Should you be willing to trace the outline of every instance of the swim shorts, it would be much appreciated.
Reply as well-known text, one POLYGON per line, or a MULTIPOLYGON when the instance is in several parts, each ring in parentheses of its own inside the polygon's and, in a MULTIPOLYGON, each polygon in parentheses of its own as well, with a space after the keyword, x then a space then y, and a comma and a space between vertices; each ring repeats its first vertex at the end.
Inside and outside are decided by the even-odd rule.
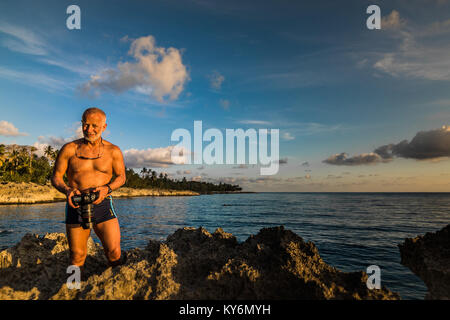
MULTIPOLYGON (((111 219, 117 218, 113 204, 112 198, 109 194, 103 201, 97 205, 94 205, 94 218, 95 224, 101 223, 111 219)), ((82 221, 80 208, 75 209, 71 207, 68 203, 66 203, 65 216, 65 224, 80 224, 81 226, 82 221)))

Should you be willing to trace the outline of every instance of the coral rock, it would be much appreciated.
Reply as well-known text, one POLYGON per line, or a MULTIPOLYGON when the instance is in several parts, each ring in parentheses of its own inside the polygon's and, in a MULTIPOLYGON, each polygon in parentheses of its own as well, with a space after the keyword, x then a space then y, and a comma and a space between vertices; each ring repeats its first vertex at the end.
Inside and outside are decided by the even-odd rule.
POLYGON ((409 238, 405 239, 404 243, 399 245, 401 257, 401 263, 412 270, 412 272, 422 279, 428 288, 428 292, 425 299, 450 299, 450 225, 448 225, 436 233, 427 233, 423 236, 419 236, 415 238, 409 238))
POLYGON ((261 229, 257 235, 252 236, 240 244, 233 235, 219 228, 212 234, 203 228, 185 228, 177 230, 164 241, 150 240, 144 249, 134 249, 127 251, 127 264, 116 267, 109 267, 100 246, 89 239, 89 249, 80 289, 67 288, 68 245, 64 234, 47 234, 42 237, 28 234, 15 246, 0 252, 0 299, 213 299, 217 300, 250 299, 399 299, 398 295, 385 288, 370 290, 366 287, 367 273, 361 272, 344 273, 325 263, 313 242, 306 242, 298 235, 281 227, 261 229))

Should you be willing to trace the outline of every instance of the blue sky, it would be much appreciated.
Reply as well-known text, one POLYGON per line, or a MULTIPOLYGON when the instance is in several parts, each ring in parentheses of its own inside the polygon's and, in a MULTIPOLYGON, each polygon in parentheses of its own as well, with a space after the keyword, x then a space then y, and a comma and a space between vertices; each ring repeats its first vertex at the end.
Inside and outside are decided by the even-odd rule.
POLYGON ((143 163, 148 167, 169 173, 172 177, 217 182, 239 183, 245 190, 262 191, 450 191, 448 180, 448 131, 441 127, 450 123, 450 1, 279 1, 44 1, 36 2, 3 0, 0 8, 0 142, 42 146, 48 144, 58 147, 76 137, 81 113, 89 106, 101 107, 108 115, 108 127, 105 137, 123 150, 128 167, 143 163), (162 164, 167 147, 177 143, 170 141, 171 132, 179 127, 193 130, 193 120, 202 120, 204 129, 275 128, 280 130, 280 158, 284 159, 276 176, 260 176, 258 166, 214 165, 210 166, 162 164), (382 30, 368 30, 366 7, 375 3, 381 8, 382 30), (68 30, 66 8, 73 3, 81 8, 81 30, 68 30), (146 51, 132 50, 150 44, 159 55, 153 62, 146 51), (389 157, 373 151, 391 144, 389 157), (407 146, 398 144, 407 139, 407 146))

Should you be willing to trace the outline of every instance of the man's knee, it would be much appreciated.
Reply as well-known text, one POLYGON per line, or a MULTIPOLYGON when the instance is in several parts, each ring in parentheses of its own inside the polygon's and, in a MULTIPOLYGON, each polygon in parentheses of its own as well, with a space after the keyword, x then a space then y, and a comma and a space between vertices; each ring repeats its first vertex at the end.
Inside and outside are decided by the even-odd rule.
POLYGON ((115 258, 109 258, 109 265, 113 267, 125 264, 127 261, 127 255, 125 251, 121 250, 119 250, 119 253, 115 252, 114 257, 115 258))
POLYGON ((110 262, 118 260, 121 256, 121 251, 120 247, 116 247, 114 248, 108 249, 106 252, 107 257, 110 262))
POLYGON ((70 250, 70 256, 71 262, 73 265, 77 265, 79 266, 83 265, 85 260, 87 256, 87 251, 78 249, 74 249, 70 250))

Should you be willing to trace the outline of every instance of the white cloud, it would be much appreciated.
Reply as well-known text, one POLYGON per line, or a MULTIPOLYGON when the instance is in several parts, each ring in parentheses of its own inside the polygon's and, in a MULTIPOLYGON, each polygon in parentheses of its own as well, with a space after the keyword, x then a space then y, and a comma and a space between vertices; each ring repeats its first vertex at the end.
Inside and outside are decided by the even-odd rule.
POLYGON ((47 146, 51 146, 54 148, 59 149, 65 144, 78 139, 82 138, 83 136, 82 128, 79 122, 75 122, 72 126, 68 131, 73 135, 67 138, 52 136, 38 136, 37 140, 33 145, 37 150, 35 153, 39 156, 44 156, 44 151, 47 146))
POLYGON ((47 55, 46 45, 44 41, 34 33, 31 31, 18 26, 14 26, 6 23, 0 23, 0 32, 5 34, 8 36, 2 39, 1 44, 6 47, 12 51, 28 54, 35 55, 47 55))
POLYGON ((30 85, 36 87, 43 88, 51 92, 61 90, 70 89, 70 85, 64 81, 47 76, 41 73, 25 72, 14 70, 0 66, 0 77, 19 82, 22 84, 30 85))
POLYGON ((295 126, 297 127, 293 127, 289 129, 289 130, 297 135, 311 135, 325 133, 334 132, 344 128, 340 124, 334 125, 330 125, 318 123, 311 122, 309 123, 300 123, 295 126))
POLYGON ((91 76, 90 80, 82 85, 80 89, 84 93, 89 95, 98 96, 103 91, 110 91, 116 93, 121 93, 125 91, 133 89, 139 92, 150 96, 162 102, 166 99, 173 100, 177 99, 184 88, 185 83, 190 79, 186 67, 182 62, 181 54, 178 49, 171 47, 167 49, 165 48, 156 46, 154 36, 150 36, 138 38, 132 42, 131 47, 128 53, 137 61, 123 63, 119 62, 116 69, 105 69, 101 73, 91 76))
POLYGON ((36 142, 32 146, 36 148, 36 151, 34 151, 34 155, 35 154, 39 157, 41 157, 45 155, 45 150, 48 145, 49 144, 36 142))
POLYGON ((237 122, 244 124, 259 125, 265 125, 269 126, 272 124, 268 121, 256 120, 241 120, 237 122))
POLYGON ((123 154, 124 154, 124 160, 127 167, 131 168, 154 167, 167 167, 171 165, 179 164, 183 164, 186 156, 190 153, 183 148, 179 151, 183 151, 183 155, 179 157, 172 158, 171 154, 173 149, 176 146, 168 146, 168 147, 142 150, 134 149, 125 150, 123 154))
POLYGON ((38 136, 38 141, 34 144, 40 145, 40 144, 48 146, 49 145, 55 148, 60 148, 65 144, 74 140, 76 140, 72 137, 66 138, 61 137, 49 136, 38 136))
POLYGON ((225 110, 229 110, 230 104, 229 100, 225 99, 220 99, 219 102, 223 109, 225 110))
POLYGON ((386 51, 376 55, 376 59, 372 65, 375 70, 397 77, 413 78, 431 80, 442 80, 446 81, 450 80, 450 45, 448 41, 443 41, 437 37, 445 33, 450 32, 450 21, 436 22, 426 26, 417 27, 408 24, 406 20, 402 19, 397 11, 393 11, 389 16, 384 18, 386 29, 390 32, 384 33, 397 43, 393 50, 386 51))
POLYGON ((448 20, 441 21, 437 21, 428 26, 422 30, 420 31, 419 35, 422 36, 435 36, 450 33, 450 19, 446 19, 448 20))
POLYGON ((381 28, 384 29, 395 29, 400 27, 406 23, 406 21, 400 18, 399 12, 395 10, 393 10, 390 14, 384 17, 382 17, 381 22, 381 28))
POLYGON ((28 135, 27 133, 19 132, 19 130, 11 123, 7 121, 3 120, 1 120, 0 123, 0 135, 5 136, 17 137, 18 136, 24 136, 28 135))
POLYGON ((296 138, 294 137, 288 132, 284 132, 282 136, 283 139, 288 141, 293 140, 296 138))
POLYGON ((210 86, 215 89, 220 91, 223 81, 224 83, 225 77, 218 72, 214 70, 213 74, 209 75, 208 77, 210 81, 210 86))

